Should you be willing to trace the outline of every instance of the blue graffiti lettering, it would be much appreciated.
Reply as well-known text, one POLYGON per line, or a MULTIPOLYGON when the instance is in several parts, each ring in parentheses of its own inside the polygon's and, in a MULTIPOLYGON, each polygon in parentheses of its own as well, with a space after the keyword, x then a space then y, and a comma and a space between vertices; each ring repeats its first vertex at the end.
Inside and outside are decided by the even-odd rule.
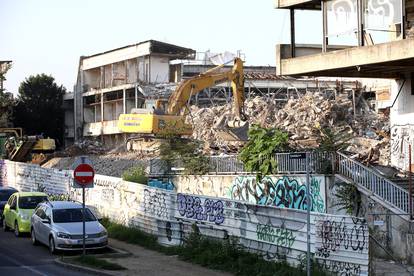
POLYGON ((206 221, 213 222, 218 225, 224 223, 224 205, 221 200, 217 200, 205 199, 203 203, 199 197, 188 195, 181 194, 177 194, 177 201, 179 214, 184 217, 194 219, 201 221, 206 221))

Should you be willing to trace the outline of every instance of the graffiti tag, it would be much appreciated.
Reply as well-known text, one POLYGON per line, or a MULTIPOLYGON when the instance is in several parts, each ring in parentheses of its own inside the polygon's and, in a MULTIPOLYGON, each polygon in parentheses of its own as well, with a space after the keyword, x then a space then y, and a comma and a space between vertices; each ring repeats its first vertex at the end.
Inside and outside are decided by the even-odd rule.
POLYGON ((187 218, 195 219, 201 221, 206 221, 213 222, 218 225, 224 223, 224 205, 222 201, 218 200, 204 199, 204 202, 201 201, 203 200, 199 197, 188 195, 181 194, 177 194, 178 211, 181 216, 185 216, 187 218))
MULTIPOLYGON (((247 201, 262 205, 267 205, 288 208, 307 210, 306 193, 306 184, 301 185, 297 179, 290 179, 289 177, 285 176, 275 181, 273 177, 264 177, 262 181, 257 184, 255 177, 240 177, 236 179, 231 191, 231 198, 233 199, 247 201)), ((311 211, 325 212, 325 205, 324 200, 321 194, 320 180, 311 177, 311 211)))
POLYGON ((288 229, 284 228, 281 228, 273 227, 270 225, 257 224, 257 229, 256 231, 258 240, 269 242, 281 246, 288 247, 290 248, 293 244, 295 240, 295 236, 294 236, 292 231, 288 229))

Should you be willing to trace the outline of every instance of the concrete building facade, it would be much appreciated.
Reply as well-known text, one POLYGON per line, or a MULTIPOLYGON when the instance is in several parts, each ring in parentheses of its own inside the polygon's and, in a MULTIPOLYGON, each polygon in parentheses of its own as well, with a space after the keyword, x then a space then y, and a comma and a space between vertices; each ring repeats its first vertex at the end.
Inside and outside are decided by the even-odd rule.
POLYGON ((194 57, 195 51, 191 49, 154 40, 150 40, 93 55, 80 57, 77 80, 74 91, 74 140, 87 136, 101 136, 119 133, 116 124, 120 114, 128 112, 131 108, 141 106, 144 96, 138 88, 140 84, 170 82, 170 68, 169 61, 173 59, 190 59, 194 57))
POLYGON ((414 0, 390 0, 386 1, 372 0, 354 0, 350 1, 338 0, 319 1, 309 0, 275 0, 275 7, 279 9, 286 9, 290 10, 291 34, 291 40, 289 45, 276 45, 276 71, 279 76, 315 76, 371 78, 380 78, 389 79, 389 86, 378 90, 377 97, 378 108, 383 109, 390 108, 391 136, 391 164, 406 171, 409 166, 414 167, 409 162, 409 146, 414 146, 414 92, 413 88, 414 72, 414 0), (322 21, 322 40, 320 45, 308 45, 304 47, 296 44, 295 14, 298 9, 319 11, 322 21))

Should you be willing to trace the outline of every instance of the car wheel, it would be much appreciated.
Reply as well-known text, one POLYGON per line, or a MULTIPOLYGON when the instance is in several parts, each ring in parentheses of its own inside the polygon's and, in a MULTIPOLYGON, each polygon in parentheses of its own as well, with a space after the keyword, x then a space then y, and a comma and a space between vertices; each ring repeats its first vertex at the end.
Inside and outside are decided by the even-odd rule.
POLYGON ((14 233, 17 238, 18 236, 19 238, 20 234, 17 221, 16 220, 14 227, 14 233))
POLYGON ((49 242, 49 250, 51 254, 55 254, 56 252, 55 243, 53 237, 50 237, 49 242))
POLYGON ((36 238, 34 229, 31 229, 31 237, 32 243, 34 246, 38 245, 38 242, 36 238))
POLYGON ((5 232, 9 230, 9 227, 7 226, 6 221, 7 220, 3 219, 3 229, 5 232))

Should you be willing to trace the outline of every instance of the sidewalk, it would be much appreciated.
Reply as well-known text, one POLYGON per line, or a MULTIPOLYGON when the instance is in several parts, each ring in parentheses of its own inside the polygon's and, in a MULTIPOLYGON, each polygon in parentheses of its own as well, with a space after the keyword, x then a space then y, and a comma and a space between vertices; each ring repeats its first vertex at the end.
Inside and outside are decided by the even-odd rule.
POLYGON ((375 258, 373 262, 375 274, 377 276, 391 276, 395 275, 402 276, 410 276, 414 275, 414 268, 410 266, 404 267, 403 265, 396 263, 392 261, 375 258), (407 271, 408 268, 410 272, 407 271))
POLYGON ((152 275, 163 276, 180 276, 184 275, 193 276, 230 276, 231 274, 206 268, 190 263, 179 260, 176 256, 168 256, 158 252, 146 249, 140 246, 127 243, 110 238, 109 243, 112 247, 124 250, 132 254, 131 256, 119 258, 104 258, 107 260, 127 268, 129 270, 118 272, 110 273, 116 275, 127 275, 148 276, 152 275))

